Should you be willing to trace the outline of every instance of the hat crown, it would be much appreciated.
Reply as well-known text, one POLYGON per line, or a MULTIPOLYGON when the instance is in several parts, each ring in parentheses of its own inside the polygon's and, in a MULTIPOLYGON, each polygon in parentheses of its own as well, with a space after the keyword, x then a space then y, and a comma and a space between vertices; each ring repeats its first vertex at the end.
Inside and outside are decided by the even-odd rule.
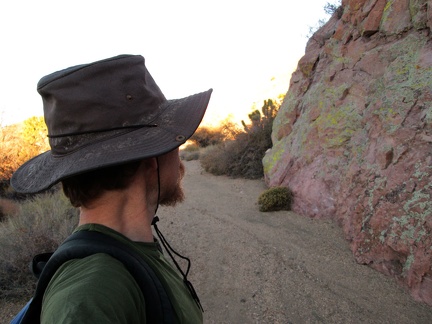
POLYGON ((43 98, 44 111, 50 139, 51 150, 36 156, 19 167, 11 178, 11 184, 18 193, 36 193, 48 188, 65 178, 97 169, 162 155, 180 146, 194 133, 202 119, 210 99, 212 89, 183 98, 167 100, 146 68, 144 58, 139 55, 121 55, 115 57, 88 64, 74 66, 45 76, 39 81, 37 89, 43 98))
MULTIPOLYGON (((151 123, 158 114, 160 105, 167 100, 146 68, 144 58, 140 55, 121 55, 115 57, 88 64, 74 66, 51 74, 44 77, 39 81, 37 89, 42 97, 45 119, 50 137, 59 137, 78 134, 86 134, 151 123)), ((54 143, 51 143, 52 149, 55 150, 54 143)))

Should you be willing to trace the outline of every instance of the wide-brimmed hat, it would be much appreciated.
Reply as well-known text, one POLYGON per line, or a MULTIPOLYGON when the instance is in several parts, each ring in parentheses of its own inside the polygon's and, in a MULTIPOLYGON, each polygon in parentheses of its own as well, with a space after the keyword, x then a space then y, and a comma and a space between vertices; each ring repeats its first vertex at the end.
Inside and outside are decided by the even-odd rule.
POLYGON ((191 137, 201 122, 210 99, 212 89, 180 99, 167 100, 146 68, 144 58, 139 55, 122 55, 88 64, 74 66, 43 77, 39 82, 37 88, 43 100, 44 114, 51 150, 39 155, 23 164, 12 176, 11 184, 18 193, 36 193, 49 188, 61 180, 71 176, 100 168, 161 155, 178 147, 191 137))

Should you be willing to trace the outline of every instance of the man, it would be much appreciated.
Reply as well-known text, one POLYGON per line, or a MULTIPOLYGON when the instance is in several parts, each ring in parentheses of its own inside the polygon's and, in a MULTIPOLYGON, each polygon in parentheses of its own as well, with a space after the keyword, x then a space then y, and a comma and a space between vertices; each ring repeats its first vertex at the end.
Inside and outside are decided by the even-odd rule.
MULTIPOLYGON (((89 64, 75 66, 46 76, 38 82, 38 91, 42 97, 51 150, 32 159, 20 167, 13 176, 11 182, 16 191, 24 193, 34 193, 42 191, 61 181, 66 195, 73 205, 80 208, 79 226, 75 231, 97 231, 111 236, 135 249, 153 270, 167 292, 177 323, 202 323, 202 316, 199 303, 191 285, 172 268, 161 253, 151 228, 159 204, 173 205, 183 200, 183 192, 180 183, 185 169, 179 158, 178 149, 195 131, 201 121, 207 107, 212 89, 179 100, 166 100, 145 66, 144 57, 137 55, 122 55, 89 64)), ((142 292, 132 276, 118 260, 106 254, 98 253, 82 259, 71 260, 62 265, 51 280, 44 294, 41 315, 41 323, 146 323, 145 301, 142 292)))

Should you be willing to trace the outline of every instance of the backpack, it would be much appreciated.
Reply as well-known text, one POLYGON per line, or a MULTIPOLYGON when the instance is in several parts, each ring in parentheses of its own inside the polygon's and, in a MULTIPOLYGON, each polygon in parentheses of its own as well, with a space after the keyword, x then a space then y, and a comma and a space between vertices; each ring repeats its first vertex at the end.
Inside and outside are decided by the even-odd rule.
POLYGON ((68 260, 84 258, 93 254, 100 253, 105 253, 122 262, 133 277, 141 289, 145 300, 146 314, 147 323, 176 323, 175 315, 167 294, 161 283, 149 265, 141 258, 137 252, 128 246, 112 237, 103 233, 94 231, 79 231, 74 233, 67 239, 60 246, 54 253, 46 253, 35 256, 32 263, 32 272, 39 278, 34 296, 30 300, 16 316, 11 322, 11 324, 40 323, 40 315, 44 293, 52 277, 60 266, 68 260))

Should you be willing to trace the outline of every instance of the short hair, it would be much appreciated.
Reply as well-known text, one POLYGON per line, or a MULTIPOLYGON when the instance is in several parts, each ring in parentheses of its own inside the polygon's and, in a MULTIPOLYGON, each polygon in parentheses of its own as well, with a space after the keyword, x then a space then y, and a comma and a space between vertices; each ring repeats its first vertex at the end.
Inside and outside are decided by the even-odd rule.
POLYGON ((135 161, 127 163, 94 170, 70 177, 62 180, 63 192, 67 196, 74 207, 88 207, 95 200, 101 196, 104 192, 112 190, 119 190, 127 188, 140 165, 142 161, 135 161))

